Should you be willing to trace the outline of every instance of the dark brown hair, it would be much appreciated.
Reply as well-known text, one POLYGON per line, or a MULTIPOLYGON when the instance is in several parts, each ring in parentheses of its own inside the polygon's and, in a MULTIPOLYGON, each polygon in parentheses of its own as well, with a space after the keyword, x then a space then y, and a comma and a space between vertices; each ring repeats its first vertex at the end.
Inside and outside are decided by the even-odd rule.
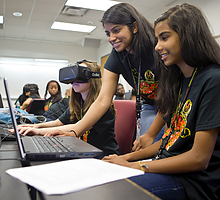
MULTIPOLYGON (((79 120, 81 119, 81 108, 82 110, 82 115, 84 116, 86 112, 87 112, 89 108, 96 99, 98 96, 101 89, 101 87, 102 83, 101 78, 95 78, 90 80, 90 89, 87 96, 82 109, 82 97, 80 93, 77 93, 72 89, 70 97, 69 105, 70 109, 70 116, 71 114, 70 120, 72 121, 76 119, 79 120)), ((83 61, 83 63, 93 71, 100 71, 101 67, 96 62, 88 61, 83 61)), ((114 114, 115 112, 114 106, 112 100, 111 109, 114 114)))
MULTIPOLYGON (((182 57, 186 64, 192 67, 204 67, 211 64, 220 64, 220 46, 212 35, 208 25, 205 18, 200 10, 196 7, 187 3, 185 3, 171 8, 164 13, 153 23, 155 27, 159 22, 166 21, 169 27, 175 31, 178 35, 180 40, 182 57)), ((178 92, 180 87, 181 77, 181 72, 179 68, 175 65, 167 67, 164 64, 161 68, 161 72, 160 85, 158 91, 158 99, 157 103, 159 111, 163 114, 166 115, 173 113, 175 111, 177 104, 178 92)))

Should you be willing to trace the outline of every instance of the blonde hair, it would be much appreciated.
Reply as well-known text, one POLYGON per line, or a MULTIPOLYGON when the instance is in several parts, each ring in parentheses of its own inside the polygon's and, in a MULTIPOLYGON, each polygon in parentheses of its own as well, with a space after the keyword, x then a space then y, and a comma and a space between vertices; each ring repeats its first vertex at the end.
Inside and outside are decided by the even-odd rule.
MULTIPOLYGON (((101 78, 92 78, 90 81, 90 89, 87 96, 82 109, 82 97, 80 93, 77 93, 72 89, 70 97, 69 105, 70 109, 70 121, 72 121, 76 119, 80 120, 82 116, 87 112, 89 108, 96 99, 98 96, 101 89, 101 87, 102 83, 101 78)), ((90 61, 83 61, 83 63, 93 71, 100 71, 101 67, 96 62, 90 61)), ((111 104, 111 109, 115 115, 115 108, 114 110, 113 100, 111 104)))

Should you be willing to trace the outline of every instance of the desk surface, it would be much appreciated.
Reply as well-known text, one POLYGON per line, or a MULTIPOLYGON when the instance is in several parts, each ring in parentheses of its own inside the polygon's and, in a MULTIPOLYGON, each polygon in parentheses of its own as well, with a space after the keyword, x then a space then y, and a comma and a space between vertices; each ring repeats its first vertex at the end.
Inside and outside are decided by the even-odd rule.
MULTIPOLYGON (((128 179, 126 179, 117 181, 94 187, 77 192, 72 193, 64 195, 43 195, 43 199, 48 200, 62 200, 76 199, 104 200, 102 199, 109 200, 119 200, 123 199, 130 200, 136 199, 141 200, 151 200, 160 199, 153 195, 149 192, 140 187, 128 179)), ((28 193, 27 186, 23 183, 13 178, 5 173, 6 170, 12 168, 21 167, 20 161, 16 160, 0 160, 0 168, 1 182, 0 189, 1 199, 8 200, 14 199, 18 200, 22 200, 31 199, 28 193)), ((16 142, 9 141, 11 142, 3 142, 0 151, 0 159, 11 158, 19 158, 19 153, 17 147, 16 142)), ((32 163, 35 165, 37 162, 32 163)), ((38 162, 41 164, 43 162, 38 162)))
POLYGON ((19 160, 13 160, 14 158, 18 158, 20 156, 19 155, 18 151, 13 151, 15 150, 9 151, 8 147, 7 147, 3 149, 7 150, 5 151, 1 149, 0 150, 0 159, 4 159, 11 158, 13 159, 11 160, 0 160, 0 174, 1 178, 0 187, 0 198, 3 200, 10 200, 14 199, 19 200, 30 200, 30 194, 29 196, 27 185, 12 177, 5 173, 6 170, 8 169, 21 167, 21 164, 19 160))
POLYGON ((132 184, 129 180, 125 179, 124 180, 114 181, 116 182, 109 183, 91 188, 77 192, 72 193, 64 195, 46 195, 44 196, 46 200, 65 200, 74 199, 78 200, 79 199, 100 200, 121 200, 123 199, 128 200, 132 200, 136 199, 141 200, 151 200, 160 199, 153 195, 149 192, 143 189, 138 186, 132 184))

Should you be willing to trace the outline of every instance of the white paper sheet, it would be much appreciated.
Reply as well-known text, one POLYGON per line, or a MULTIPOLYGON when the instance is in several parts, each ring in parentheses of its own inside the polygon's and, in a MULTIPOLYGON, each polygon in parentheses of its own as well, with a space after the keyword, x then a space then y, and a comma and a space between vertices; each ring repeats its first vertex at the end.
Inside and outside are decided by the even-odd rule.
POLYGON ((145 174, 143 171, 105 162, 104 161, 92 158, 86 159, 79 159, 57 162, 48 164, 12 169, 7 170, 6 173, 21 181, 30 185, 42 192, 48 195, 59 194, 64 194, 74 192, 95 186, 114 181, 126 178, 133 176, 145 174))

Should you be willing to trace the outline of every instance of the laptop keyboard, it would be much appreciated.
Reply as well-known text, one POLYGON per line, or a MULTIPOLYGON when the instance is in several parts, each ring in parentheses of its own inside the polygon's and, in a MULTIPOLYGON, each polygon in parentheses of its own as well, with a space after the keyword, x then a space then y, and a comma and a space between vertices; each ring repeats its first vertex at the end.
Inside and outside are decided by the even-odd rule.
POLYGON ((61 143, 59 138, 53 137, 33 136, 35 137, 31 137, 35 144, 41 153, 42 152, 66 152, 73 151, 73 147, 72 149, 71 146, 66 147, 62 144, 61 143))

